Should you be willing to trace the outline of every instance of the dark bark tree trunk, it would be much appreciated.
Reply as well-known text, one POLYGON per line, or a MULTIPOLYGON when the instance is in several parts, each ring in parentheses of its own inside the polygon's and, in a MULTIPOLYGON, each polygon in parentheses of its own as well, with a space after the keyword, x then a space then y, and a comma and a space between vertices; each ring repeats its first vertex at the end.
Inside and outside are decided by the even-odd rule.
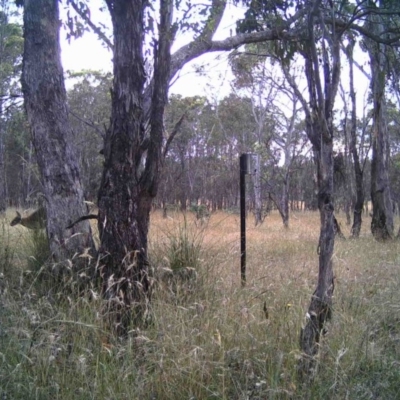
POLYGON ((250 171, 251 173, 251 178, 253 182, 254 200, 254 208, 255 226, 262 224, 264 219, 262 213, 261 180, 261 158, 259 154, 257 154, 252 157, 254 161, 254 171, 250 171))
POLYGON ((362 223, 362 214, 364 202, 363 171, 364 172, 361 166, 359 155, 357 148, 357 132, 356 95, 354 85, 354 69, 353 56, 354 42, 351 42, 347 49, 347 56, 349 64, 349 84, 351 103, 352 108, 351 113, 350 144, 349 149, 353 159, 354 170, 355 174, 356 198, 355 198, 353 222, 351 230, 351 234, 353 238, 358 238, 360 234, 362 223))
POLYGON ((314 35, 315 24, 318 24, 319 13, 315 11, 319 4, 317 0, 313 5, 314 11, 309 13, 308 26, 309 39, 303 53, 309 96, 309 107, 301 95, 299 96, 306 113, 306 124, 307 134, 313 147, 317 169, 318 195, 318 206, 320 214, 319 262, 318 284, 310 302, 305 327, 301 330, 300 343, 301 349, 304 355, 299 366, 300 375, 310 377, 314 369, 321 336, 326 322, 331 318, 334 283, 332 258, 335 239, 335 225, 333 191, 333 131, 333 107, 338 87, 340 72, 340 52, 339 47, 340 33, 334 31, 326 34, 329 38, 322 37, 320 41, 320 55, 318 55, 316 39, 314 35), (319 72, 321 59, 324 86, 319 72))
POLYGON ((279 211, 285 228, 289 228, 289 197, 290 177, 290 173, 288 170, 285 175, 283 185, 279 211))
POLYGON ((80 180, 78 165, 72 143, 72 132, 69 124, 63 73, 60 58, 59 29, 60 28, 58 0, 45 0, 29 1, 25 0, 24 5, 24 44, 22 86, 27 114, 30 125, 33 145, 35 149, 41 177, 46 204, 47 218, 47 232, 51 252, 55 261, 60 262, 72 257, 75 253, 83 252, 85 248, 93 248, 93 244, 89 222, 79 224, 79 235, 74 235, 76 229, 66 230, 66 226, 87 212, 80 180))
MULTIPOLYGON (((319 261, 319 269, 317 286, 310 303, 308 310, 306 324, 300 334, 300 345, 303 355, 298 366, 301 379, 308 378, 312 375, 316 362, 315 357, 318 352, 320 340, 325 324, 331 317, 334 286, 332 257, 333 253, 337 222, 334 215, 333 190, 334 165, 333 158, 333 108, 338 86, 340 71, 339 38, 337 34, 335 40, 330 42, 330 51, 325 47, 330 40, 321 39, 321 56, 319 57, 317 53, 316 43, 313 32, 317 14, 310 13, 308 24, 309 39, 302 55, 305 61, 305 70, 308 88, 309 98, 308 103, 293 80, 286 72, 285 75, 300 101, 306 114, 306 129, 307 135, 313 147, 313 152, 317 173, 316 179, 318 192, 317 197, 318 207, 320 214, 320 234, 318 247, 319 261), (322 84, 319 69, 320 57, 323 59, 324 88, 322 84)), ((317 7, 318 1, 313 6, 317 7)))
MULTIPOLYGON (((371 87, 373 103, 372 151, 371 170, 371 188, 372 212, 371 230, 375 239, 384 241, 393 237, 393 212, 390 191, 389 176, 388 172, 389 164, 389 142, 388 135, 384 113, 385 99, 386 69, 387 71, 385 46, 367 39, 365 41, 369 53, 371 70, 371 87)), ((379 36, 380 31, 383 29, 382 24, 381 17, 370 14, 369 19, 368 28, 379 36)))
POLYGON ((319 259, 319 269, 317 286, 310 303, 307 315, 307 321, 305 327, 301 330, 300 342, 301 348, 305 356, 301 361, 300 372, 308 376, 313 371, 315 364, 315 357, 318 352, 320 339, 325 323, 331 318, 332 298, 334 289, 333 270, 332 258, 336 233, 333 200, 333 143, 331 138, 332 132, 325 130, 326 125, 324 120, 320 121, 315 121, 310 127, 310 132, 317 163, 319 193, 318 194, 318 206, 320 214, 320 233, 318 249, 319 259), (322 131, 320 144, 316 139, 315 134, 322 131))
POLYGON ((33 153, 33 145, 31 140, 29 143, 29 148, 27 164, 26 166, 24 162, 24 166, 23 171, 24 184, 22 194, 23 192, 24 197, 24 201, 25 201, 30 198, 31 194, 32 169, 33 161, 32 163, 33 153))
POLYGON ((123 335, 132 323, 141 323, 146 315, 147 302, 150 293, 150 280, 148 276, 147 240, 152 199, 156 196, 161 160, 164 108, 166 103, 169 79, 171 34, 170 25, 172 3, 168 0, 161 1, 161 14, 159 38, 155 51, 154 85, 150 118, 150 125, 146 127, 143 106, 143 95, 146 81, 143 52, 144 36, 144 12, 147 2, 141 0, 117 1, 107 0, 107 5, 112 18, 114 37, 114 77, 112 95, 111 123, 105 139, 104 150, 105 162, 98 199, 99 213, 99 227, 101 243, 99 251, 100 269, 104 284, 103 290, 106 298, 110 299, 110 306, 115 315, 118 331, 123 335))

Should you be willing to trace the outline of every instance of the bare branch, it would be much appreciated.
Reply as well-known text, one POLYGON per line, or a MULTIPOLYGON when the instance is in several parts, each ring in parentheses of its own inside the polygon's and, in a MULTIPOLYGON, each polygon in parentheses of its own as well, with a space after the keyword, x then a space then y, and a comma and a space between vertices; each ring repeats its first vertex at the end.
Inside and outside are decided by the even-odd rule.
MULTIPOLYGON (((365 77, 369 80, 371 80, 371 75, 364 70, 363 66, 358 63, 354 58, 352 55, 352 61, 353 63, 365 77)), ((349 56, 348 51, 343 44, 342 42, 341 44, 341 50, 345 53, 348 58, 349 56)))
POLYGON ((206 53, 221 51, 227 51, 235 49, 243 45, 253 43, 258 43, 268 41, 283 39, 294 41, 299 41, 299 36, 297 32, 288 30, 286 27, 281 27, 258 32, 245 33, 230 37, 220 41, 212 41, 208 42, 202 41, 195 41, 181 48, 172 55, 171 78, 186 64, 196 58, 206 53))
POLYGON ((288 69, 288 67, 282 64, 282 71, 284 74, 285 78, 288 82, 300 102, 307 117, 311 118, 311 112, 307 101, 301 92, 297 84, 293 78, 293 77, 288 69))
POLYGON ((309 52, 311 57, 310 61, 313 65, 313 69, 311 70, 313 75, 313 79, 315 83, 315 87, 317 94, 317 98, 319 111, 324 109, 324 101, 322 91, 322 86, 319 71, 319 59, 317 54, 316 43, 316 39, 314 33, 314 16, 318 16, 317 15, 318 8, 322 0, 319 0, 315 2, 313 9, 310 13, 308 20, 309 49, 309 52))
POLYGON ((211 9, 210 14, 206 22, 202 32, 197 40, 202 41, 202 40, 209 41, 211 40, 218 28, 222 19, 227 4, 227 0, 212 0, 211 9))
POLYGON ((179 132, 183 122, 189 110, 189 107, 182 115, 178 121, 175 125, 173 130, 169 136, 167 140, 164 148, 163 157, 165 158, 168 152, 170 146, 177 133, 179 132))
POLYGON ((387 31, 382 32, 381 35, 377 35, 371 30, 367 28, 352 22, 346 22, 337 18, 329 18, 324 18, 324 23, 331 25, 335 25, 338 29, 339 28, 343 31, 349 30, 353 30, 361 34, 365 37, 368 38, 377 43, 388 45, 393 45, 397 43, 398 44, 400 40, 400 30, 391 31, 393 34, 395 31, 396 35, 395 36, 387 37, 386 36, 387 31))
POLYGON ((74 0, 69 0, 68 3, 72 6, 75 11, 88 25, 97 36, 107 45, 110 50, 113 50, 113 44, 101 29, 93 23, 89 16, 91 14, 87 13, 84 13, 79 7, 74 0))
POLYGON ((96 131, 103 139, 105 135, 92 121, 85 120, 71 110, 69 110, 69 113, 74 117, 80 121, 96 131))

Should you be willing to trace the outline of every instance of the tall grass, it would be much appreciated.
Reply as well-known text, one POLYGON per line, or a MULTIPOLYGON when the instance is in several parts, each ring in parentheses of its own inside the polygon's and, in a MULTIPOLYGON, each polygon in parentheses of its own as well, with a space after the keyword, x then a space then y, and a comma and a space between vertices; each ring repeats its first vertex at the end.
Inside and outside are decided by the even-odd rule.
POLYGON ((213 214, 207 225, 197 227, 194 216, 171 213, 172 218, 164 219, 158 211, 152 215, 150 238, 150 255, 157 283, 151 306, 153 323, 143 330, 135 330, 124 340, 114 337, 104 323, 102 298, 92 289, 84 295, 70 293, 57 303, 29 280, 27 258, 22 257, 21 241, 12 241, 16 234, 3 229, 1 241, 9 238, 9 254, 16 254, 9 262, 1 284, 0 333, 0 397, 16 399, 318 399, 395 399, 400 385, 400 257, 398 241, 382 244, 374 241, 368 231, 368 219, 359 240, 336 241, 334 257, 335 281, 334 314, 322 341, 314 380, 305 388, 297 380, 297 363, 299 356, 299 334, 317 277, 318 214, 300 212, 292 219, 289 231, 284 229, 278 215, 273 213, 261 226, 247 228, 247 287, 240 287, 239 218, 222 213, 213 214), (188 268, 195 270, 194 274, 181 276, 176 272, 188 268), (173 271, 174 275, 163 275, 162 271, 173 271))

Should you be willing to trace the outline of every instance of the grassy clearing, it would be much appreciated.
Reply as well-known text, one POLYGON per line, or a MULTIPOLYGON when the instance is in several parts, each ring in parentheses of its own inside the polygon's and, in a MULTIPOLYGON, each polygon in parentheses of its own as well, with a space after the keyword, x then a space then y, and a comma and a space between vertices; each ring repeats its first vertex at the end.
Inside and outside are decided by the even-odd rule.
MULTIPOLYGON (((299 354, 299 333, 317 277, 317 245, 320 219, 316 213, 300 213, 292 216, 290 230, 285 230, 277 214, 270 215, 262 225, 255 228, 249 219, 247 235, 248 250, 247 287, 240 289, 239 217, 222 213, 213 214, 208 224, 199 224, 192 215, 173 213, 166 220, 157 212, 152 215, 150 238, 150 254, 157 282, 152 304, 153 323, 145 330, 132 332, 128 339, 121 340, 111 335, 102 318, 103 303, 94 287, 84 296, 56 293, 45 282, 35 279, 34 267, 28 261, 33 249, 29 245, 31 233, 23 228, 8 228, 7 221, 1 226, 0 273, 0 396, 12 399, 318 399, 397 399, 400 382, 400 242, 381 244, 374 241, 368 231, 370 220, 366 219, 360 240, 336 241, 334 260, 336 281, 333 319, 321 345, 316 376, 312 384, 302 388, 297 380, 296 367, 299 354)), ((349 234, 343 219, 343 232, 349 234)))

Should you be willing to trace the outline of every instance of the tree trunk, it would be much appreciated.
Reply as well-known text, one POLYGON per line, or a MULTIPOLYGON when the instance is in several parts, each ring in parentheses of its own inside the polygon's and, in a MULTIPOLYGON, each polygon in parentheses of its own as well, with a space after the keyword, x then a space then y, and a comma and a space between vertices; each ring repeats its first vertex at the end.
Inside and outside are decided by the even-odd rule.
POLYGON ((29 141, 29 147, 28 158, 26 168, 26 179, 25 177, 25 173, 23 174, 25 179, 24 180, 23 192, 24 194, 24 201, 26 201, 26 199, 30 198, 31 192, 32 169, 32 158, 33 148, 32 141, 29 141))
MULTIPOLYGON (((333 200, 333 143, 329 140, 322 140, 318 147, 313 146, 316 155, 318 176, 318 185, 319 189, 318 198, 318 205, 320 213, 320 235, 318 248, 319 260, 319 269, 317 286, 310 303, 307 315, 306 326, 302 329, 300 339, 301 348, 305 356, 302 360, 300 367, 300 371, 308 376, 312 374, 315 364, 315 357, 319 351, 320 336, 323 330, 325 324, 331 317, 332 299, 334 288, 332 256, 334 247, 335 235, 335 222, 333 200)), ((313 128, 324 129, 321 126, 313 128)))
POLYGON ((353 159, 355 176, 356 196, 354 207, 354 211, 353 224, 351 230, 351 234, 353 238, 358 238, 360 234, 362 223, 362 214, 364 202, 363 172, 361 165, 357 148, 357 129, 356 106, 356 95, 354 85, 353 55, 354 42, 351 42, 348 47, 347 57, 349 62, 350 96, 352 105, 351 114, 350 142, 349 149, 353 159))
POLYGON ((253 182, 254 198, 254 206, 255 226, 262 224, 263 220, 262 211, 261 188, 261 167, 260 156, 261 155, 257 154, 252 157, 255 163, 254 166, 254 171, 250 171, 251 173, 251 177, 253 182))
POLYGON ((335 224, 333 194, 333 175, 334 171, 333 158, 333 108, 338 86, 340 74, 340 57, 339 44, 340 36, 335 32, 330 38, 334 36, 335 40, 321 39, 319 56, 314 35, 315 24, 318 20, 317 14, 310 14, 308 25, 309 42, 306 50, 303 54, 309 95, 309 106, 301 99, 306 115, 306 124, 307 134, 312 144, 317 168, 318 196, 318 206, 320 213, 319 264, 318 283, 310 303, 305 327, 301 330, 300 345, 303 355, 299 365, 300 377, 312 378, 316 361, 315 357, 319 351, 320 336, 323 332, 325 324, 331 317, 332 309, 332 299, 334 288, 333 265, 332 260, 335 238, 335 224), (322 84, 320 73, 320 64, 321 62, 324 79, 322 84), (329 52, 327 48, 329 44, 329 52))
POLYGON ((279 201, 278 201, 273 193, 270 193, 270 198, 273 202, 277 208, 283 223, 285 229, 289 228, 289 174, 288 170, 285 174, 283 181, 283 185, 281 195, 279 201))
POLYGON ((125 334, 130 325, 142 323, 147 314, 147 305, 150 295, 150 281, 148 275, 147 240, 152 199, 156 196, 161 159, 164 108, 167 99, 170 59, 169 55, 171 35, 168 30, 170 17, 170 5, 168 0, 161 2, 160 39, 157 46, 154 73, 155 81, 150 119, 149 138, 146 129, 143 107, 143 94, 146 81, 143 52, 144 30, 144 10, 147 3, 141 0, 117 1, 107 0, 107 5, 111 14, 114 34, 114 76, 112 94, 111 124, 105 138, 104 150, 105 162, 98 198, 99 214, 99 228, 101 243, 99 251, 100 269, 103 281, 103 291, 110 304, 111 317, 119 334, 125 334))
POLYGON ((55 261, 60 262, 72 257, 76 253, 83 252, 85 248, 93 248, 93 244, 89 222, 79 224, 80 235, 74 235, 77 228, 67 231, 64 227, 88 212, 84 201, 77 160, 72 145, 72 133, 68 119, 67 102, 63 73, 60 57, 59 32, 60 25, 59 16, 58 0, 40 0, 32 1, 24 0, 24 44, 22 86, 25 102, 25 106, 31 130, 32 140, 36 153, 46 202, 47 220, 47 233, 49 240, 50 250, 55 261))
MULTIPOLYGON (((366 39, 367 48, 370 56, 371 74, 371 86, 373 102, 372 152, 371 169, 371 197, 373 209, 372 212, 371 231, 376 240, 382 240, 384 241, 393 237, 393 213, 391 201, 388 169, 389 165, 389 145, 388 134, 384 116, 386 72, 385 46, 366 39)), ((379 18, 371 14, 368 27, 378 35, 382 27, 379 18)))
POLYGON ((286 166, 286 170, 283 185, 280 204, 280 210, 279 210, 282 218, 283 224, 285 228, 289 228, 289 197, 290 179, 290 175, 289 166, 286 166))

